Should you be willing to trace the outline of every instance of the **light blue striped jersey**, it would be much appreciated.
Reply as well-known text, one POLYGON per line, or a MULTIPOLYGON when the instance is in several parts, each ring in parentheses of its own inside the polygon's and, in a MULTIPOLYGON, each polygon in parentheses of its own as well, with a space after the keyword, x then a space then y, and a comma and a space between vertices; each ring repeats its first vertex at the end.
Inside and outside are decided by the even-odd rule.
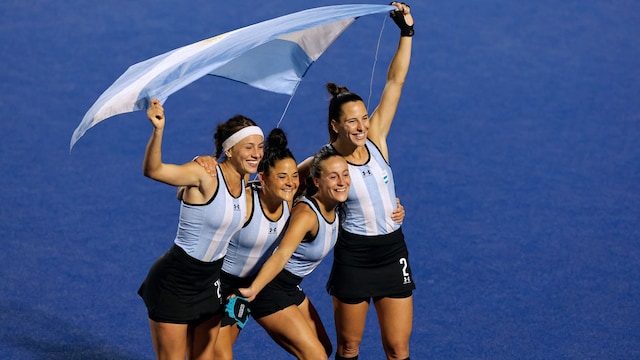
POLYGON ((368 139, 365 146, 369 154, 369 160, 363 165, 356 165, 348 163, 351 181, 347 202, 344 203, 345 217, 342 227, 347 231, 354 234, 372 236, 388 234, 400 228, 401 224, 393 221, 391 215, 396 206, 396 197, 394 180, 391 168, 375 144, 368 139))
MULTIPOLYGON (((243 190, 240 196, 236 198, 229 191, 220 167, 217 167, 218 188, 210 201, 205 204, 188 204, 181 200, 181 205, 178 228, 174 243, 179 246, 189 255, 201 261, 210 262, 220 259, 225 255, 230 240, 233 234, 241 228, 247 213, 246 195, 243 190)), ((244 189, 244 179, 241 187, 244 189)))
POLYGON ((256 275, 262 266, 271 255, 279 243, 280 239, 279 235, 283 231, 290 214, 289 207, 286 201, 282 201, 283 211, 279 218, 275 222, 268 219, 263 210, 259 199, 260 193, 259 187, 252 186, 253 203, 251 217, 244 225, 241 230, 234 235, 231 240, 223 264, 222 270, 232 275, 243 278, 256 275))
POLYGON ((285 269, 297 276, 302 277, 306 276, 314 270, 335 245, 337 240, 339 219, 337 215, 333 222, 329 222, 324 218, 317 205, 314 199, 304 196, 296 206, 309 206, 317 215, 319 225, 318 232, 313 239, 304 239, 298 246, 285 266, 285 269))

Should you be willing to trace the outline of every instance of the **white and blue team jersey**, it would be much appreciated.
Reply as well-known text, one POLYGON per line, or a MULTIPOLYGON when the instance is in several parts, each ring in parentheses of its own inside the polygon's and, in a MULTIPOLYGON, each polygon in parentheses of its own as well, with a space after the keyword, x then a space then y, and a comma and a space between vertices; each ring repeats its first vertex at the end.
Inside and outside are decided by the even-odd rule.
POLYGON ((289 207, 286 201, 282 202, 283 212, 277 221, 272 221, 265 215, 260 202, 259 195, 260 193, 259 188, 252 186, 253 204, 251 216, 240 231, 235 234, 231 240, 223 264, 222 270, 227 273, 242 278, 256 275, 262 266, 272 254, 279 243, 280 239, 280 234, 284 228, 288 220, 290 214, 289 207))
POLYGON ((242 191, 240 196, 236 198, 230 193, 219 166, 217 167, 218 188, 210 201, 205 204, 189 204, 181 201, 178 229, 174 243, 192 257, 204 262, 216 261, 225 255, 229 242, 233 234, 240 230, 245 219, 247 211, 246 196, 244 189, 244 179, 242 183, 242 191))
POLYGON ((393 221, 391 215, 396 206, 395 184, 391 168, 375 144, 368 139, 365 146, 369 154, 369 159, 365 165, 356 165, 348 163, 351 181, 348 199, 344 204, 345 214, 345 220, 342 225, 343 229, 354 234, 369 236, 389 234, 400 228, 401 224, 393 221))
POLYGON ((292 255, 285 266, 286 270, 299 277, 304 277, 314 270, 335 245, 337 240, 339 219, 337 214, 333 222, 328 222, 323 216, 314 200, 306 197, 304 197, 299 201, 308 204, 317 216, 319 225, 318 232, 314 239, 306 239, 301 242, 292 255))

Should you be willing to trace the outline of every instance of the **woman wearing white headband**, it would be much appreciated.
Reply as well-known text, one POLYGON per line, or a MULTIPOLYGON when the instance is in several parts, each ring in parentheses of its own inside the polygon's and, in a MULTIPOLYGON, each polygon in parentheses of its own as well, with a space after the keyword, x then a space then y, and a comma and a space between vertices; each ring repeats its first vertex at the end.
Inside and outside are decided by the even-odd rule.
POLYGON ((161 145, 165 122, 164 109, 158 100, 152 99, 147 114, 154 128, 146 149, 143 165, 144 175, 158 181, 183 188, 180 193, 181 207, 177 233, 172 247, 153 264, 138 292, 147 307, 153 345, 158 359, 206 359, 213 358, 213 351, 223 309, 220 293, 220 269, 231 236, 241 228, 246 218, 247 209, 244 180, 246 175, 256 172, 258 164, 263 155, 263 133, 253 121, 243 116, 238 115, 219 125, 214 136, 217 157, 221 157, 215 176, 209 175, 205 169, 193 162, 178 165, 162 163, 161 145))

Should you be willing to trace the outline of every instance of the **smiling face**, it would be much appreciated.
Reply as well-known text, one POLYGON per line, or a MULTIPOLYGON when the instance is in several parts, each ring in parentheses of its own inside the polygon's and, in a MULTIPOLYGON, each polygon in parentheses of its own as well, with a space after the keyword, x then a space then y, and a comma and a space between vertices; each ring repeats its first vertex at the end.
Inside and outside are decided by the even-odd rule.
POLYGON ((364 104, 362 101, 352 101, 342 104, 340 119, 331 121, 333 131, 337 133, 337 141, 342 142, 350 143, 357 146, 363 146, 365 145, 369 128, 369 120, 368 113, 364 104))
POLYGON ((263 136, 257 135, 251 135, 244 138, 228 150, 227 151, 227 157, 241 174, 252 173, 257 172, 258 163, 263 158, 263 136))
POLYGON ((266 196, 284 201, 292 201, 299 186, 299 181, 298 168, 293 158, 285 158, 275 162, 274 166, 269 168, 268 174, 262 173, 258 174, 266 196))
POLYGON ((348 166, 346 160, 341 156, 332 156, 322 161, 321 166, 320 176, 314 177, 313 181, 318 190, 315 196, 317 199, 331 206, 335 206, 337 203, 346 202, 350 184, 350 178, 348 166))

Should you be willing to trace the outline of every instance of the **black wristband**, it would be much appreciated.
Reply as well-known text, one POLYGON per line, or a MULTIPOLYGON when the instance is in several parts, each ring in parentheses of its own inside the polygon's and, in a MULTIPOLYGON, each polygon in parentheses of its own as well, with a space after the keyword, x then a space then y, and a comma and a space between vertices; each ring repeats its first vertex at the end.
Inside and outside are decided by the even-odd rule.
POLYGON ((412 37, 414 34, 414 30, 413 25, 407 25, 407 27, 405 28, 401 28, 401 37, 412 37))

